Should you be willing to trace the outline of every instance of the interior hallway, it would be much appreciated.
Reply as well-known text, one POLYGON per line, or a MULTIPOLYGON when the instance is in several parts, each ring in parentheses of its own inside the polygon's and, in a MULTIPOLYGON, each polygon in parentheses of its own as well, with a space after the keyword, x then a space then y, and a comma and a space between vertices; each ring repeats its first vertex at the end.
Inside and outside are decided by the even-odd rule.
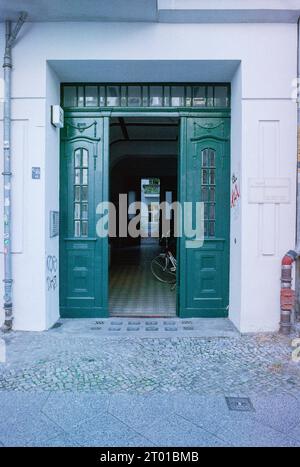
POLYGON ((146 316, 165 317, 176 316, 176 289, 172 290, 170 285, 159 282, 151 273, 150 265, 151 261, 161 250, 156 239, 149 238, 142 241, 140 246, 134 246, 112 249, 111 265, 110 272, 110 291, 109 304, 110 316, 146 316))

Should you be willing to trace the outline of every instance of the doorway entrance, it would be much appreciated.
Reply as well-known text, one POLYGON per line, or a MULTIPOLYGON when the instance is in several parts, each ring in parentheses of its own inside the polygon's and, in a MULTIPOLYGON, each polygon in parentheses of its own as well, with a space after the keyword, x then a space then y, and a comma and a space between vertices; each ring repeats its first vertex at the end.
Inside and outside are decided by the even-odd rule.
MULTIPOLYGON (((124 273, 122 278, 143 276, 137 266, 148 272, 146 265, 154 253, 151 249, 160 249, 158 238, 121 235, 118 230, 116 236, 102 235, 98 228, 106 215, 110 219, 102 205, 111 201, 118 208, 119 194, 123 192, 132 200, 139 201, 142 196, 141 186, 149 184, 153 189, 159 179, 159 196, 178 201, 183 208, 180 218, 183 229, 177 238, 177 287, 169 306, 161 300, 156 307, 161 313, 166 312, 168 317, 176 312, 179 317, 226 317, 228 313, 229 287, 230 158, 230 109, 229 86, 220 84, 188 85, 64 85, 62 91, 65 114, 65 125, 61 133, 60 181, 60 311, 62 317, 108 317, 110 312, 117 315, 128 306, 126 313, 134 309, 135 316, 146 315, 146 303, 149 303, 149 315, 157 316, 147 293, 140 295, 148 300, 139 301, 137 291, 146 291, 136 280, 129 280, 131 291, 127 289, 121 279, 111 280, 113 268, 132 264, 134 273, 124 273), (201 236, 185 229, 186 222, 193 218, 197 203, 203 206, 201 222, 203 229, 201 236), (191 205, 191 211, 185 211, 185 204, 191 205), (108 300, 115 297, 114 304, 108 300), (141 305, 134 307, 138 300, 141 305)), ((124 221, 126 229, 131 225, 130 210, 124 221)), ((148 209, 148 219, 155 215, 155 209, 148 209)), ((155 290, 149 294, 154 299, 158 294, 155 290)), ((159 237, 161 232, 161 217, 159 217, 159 237)))
MULTIPOLYGON (((162 218, 164 214, 160 209, 160 204, 166 201, 171 202, 177 200, 179 119, 168 117, 127 117, 110 119, 110 201, 117 207, 119 220, 122 207, 126 210, 127 230, 118 228, 116 237, 109 238, 109 316, 137 316, 168 317, 176 315, 176 288, 155 278, 151 271, 151 262, 162 250, 162 218), (137 215, 136 234, 129 227, 137 215), (121 206, 120 196, 126 197, 125 206, 121 206)), ((171 230, 171 219, 169 236, 173 237, 171 230)))

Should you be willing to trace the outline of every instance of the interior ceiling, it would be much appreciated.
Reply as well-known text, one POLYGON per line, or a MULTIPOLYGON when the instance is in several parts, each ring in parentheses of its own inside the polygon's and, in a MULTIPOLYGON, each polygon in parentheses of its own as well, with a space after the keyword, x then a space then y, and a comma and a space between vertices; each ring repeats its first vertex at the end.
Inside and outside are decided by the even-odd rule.
POLYGON ((112 117, 110 127, 110 158, 111 166, 113 166, 122 159, 129 157, 147 158, 152 157, 176 157, 178 150, 178 119, 170 117, 140 117, 136 118, 130 117, 112 117))
POLYGON ((20 11, 26 11, 28 15, 28 21, 117 21, 170 22, 179 23, 190 22, 194 23, 241 22, 296 22, 300 12, 299 0, 62 0, 0 0, 0 20, 8 19, 15 20, 20 11))
POLYGON ((133 144, 144 141, 149 142, 158 142, 160 143, 164 141, 175 142, 178 140, 178 119, 169 117, 161 118, 153 118, 149 117, 143 118, 140 117, 136 118, 113 117, 111 120, 110 131, 110 142, 111 146, 125 142, 133 144))

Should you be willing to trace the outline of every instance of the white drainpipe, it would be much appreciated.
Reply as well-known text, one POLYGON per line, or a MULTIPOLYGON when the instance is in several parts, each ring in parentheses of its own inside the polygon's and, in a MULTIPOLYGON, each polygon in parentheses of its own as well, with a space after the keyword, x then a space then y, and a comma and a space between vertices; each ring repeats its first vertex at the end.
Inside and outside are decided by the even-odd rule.
POLYGON ((4 70, 4 103, 3 126, 3 150, 4 162, 3 166, 4 196, 4 280, 4 303, 5 321, 2 327, 3 331, 9 331, 12 327, 13 318, 12 295, 12 270, 11 245, 12 241, 11 234, 11 161, 11 83, 12 61, 12 48, 19 32, 27 16, 25 12, 21 13, 13 31, 11 31, 11 22, 6 20, 5 25, 6 30, 5 41, 5 50, 3 66, 4 70))

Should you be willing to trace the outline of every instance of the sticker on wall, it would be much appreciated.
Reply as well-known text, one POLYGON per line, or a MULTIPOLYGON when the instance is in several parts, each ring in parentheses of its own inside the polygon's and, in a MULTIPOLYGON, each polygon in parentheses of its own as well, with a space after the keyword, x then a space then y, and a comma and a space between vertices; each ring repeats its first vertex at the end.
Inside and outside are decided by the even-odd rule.
POLYGON ((40 167, 32 167, 32 179, 40 179, 41 174, 41 170, 40 167))
POLYGON ((237 218, 239 214, 239 207, 240 201, 239 203, 240 197, 240 190, 239 185, 238 178, 233 172, 231 182, 232 185, 231 190, 231 208, 235 218, 237 218))

